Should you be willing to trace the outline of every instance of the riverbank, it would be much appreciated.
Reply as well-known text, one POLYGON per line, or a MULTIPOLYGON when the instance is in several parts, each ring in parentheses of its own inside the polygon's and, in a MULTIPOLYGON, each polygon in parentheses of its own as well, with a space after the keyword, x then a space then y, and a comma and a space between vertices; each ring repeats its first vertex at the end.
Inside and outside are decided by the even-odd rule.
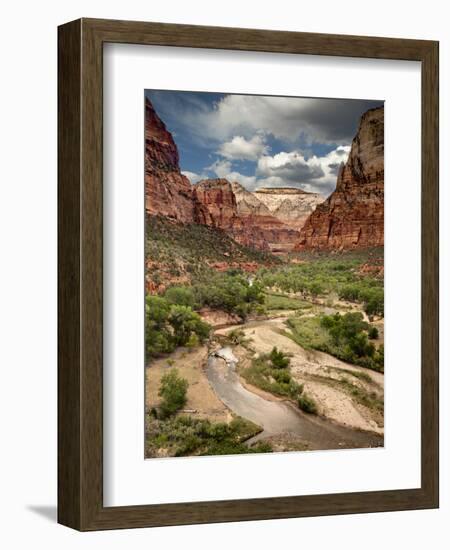
POLYGON ((251 444, 263 441, 276 441, 279 450, 309 450, 347 448, 377 447, 382 445, 382 438, 376 434, 353 429, 342 426, 318 416, 309 415, 302 412, 291 401, 280 399, 268 399, 259 393, 255 393, 243 385, 236 369, 239 359, 231 352, 230 348, 221 348, 220 354, 215 353, 209 357, 206 371, 209 382, 220 399, 235 413, 250 420, 264 428, 262 432, 247 442, 251 444), (224 359, 228 355, 230 360, 224 359))
MULTIPOLYGON (((196 419, 229 423, 236 417, 242 417, 261 427, 262 432, 250 439, 248 445, 263 441, 276 451, 345 448, 378 447, 383 445, 384 423, 383 410, 384 374, 346 363, 328 354, 313 350, 306 350, 289 337, 286 321, 299 311, 271 311, 271 317, 214 329, 208 344, 193 349, 180 348, 165 358, 154 360, 146 370, 146 411, 157 409, 159 403, 158 389, 162 374, 175 367, 188 382, 187 401, 185 407, 178 413, 196 419), (274 395, 245 381, 244 372, 252 363, 253 358, 270 352, 274 346, 290 356, 290 374, 297 383, 302 385, 306 394, 317 404, 317 415, 304 414, 292 400, 274 395), (244 342, 229 345, 229 334, 237 329, 241 331, 244 342), (225 346, 229 347, 222 357, 212 354, 225 346), (231 353, 232 361, 227 361, 227 353, 231 353)), ((303 314, 309 315, 308 307, 303 314)), ((322 306, 315 304, 315 309, 322 306)))
MULTIPOLYGON (((247 347, 236 346, 234 353, 240 358, 240 369, 249 368, 253 356, 269 353, 274 346, 291 356, 291 374, 298 383, 304 385, 305 392, 312 397, 317 404, 319 415, 347 427, 373 432, 382 435, 384 431, 384 419, 379 407, 372 406, 369 400, 382 402, 384 390, 384 375, 378 372, 346 363, 328 354, 313 350, 305 350, 286 335, 287 328, 285 322, 288 317, 284 316, 263 321, 255 321, 239 326, 248 342, 247 347)), ((216 334, 225 336, 237 328, 235 326, 217 330, 216 334)))

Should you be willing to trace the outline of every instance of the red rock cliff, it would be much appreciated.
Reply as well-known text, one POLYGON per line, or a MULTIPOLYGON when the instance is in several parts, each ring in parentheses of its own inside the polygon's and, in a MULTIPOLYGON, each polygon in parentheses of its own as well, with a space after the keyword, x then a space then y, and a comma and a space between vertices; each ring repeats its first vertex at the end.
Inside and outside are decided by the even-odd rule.
POLYGON ((234 181, 231 185, 236 199, 237 207, 237 212, 242 221, 244 228, 257 228, 259 229, 271 252, 276 253, 290 252, 298 241, 299 235, 298 229, 287 224, 270 210, 260 199, 260 196, 253 192, 249 192, 238 183, 234 181))
POLYGON ((194 199, 196 204, 195 208, 194 221, 197 223, 213 227, 224 230, 238 242, 247 246, 264 250, 268 250, 269 246, 263 232, 257 223, 240 214, 238 210, 238 206, 233 186, 239 184, 231 184, 227 179, 210 179, 201 181, 193 187, 193 191, 194 199))
POLYGON ((353 140, 351 149, 347 162, 340 169, 335 190, 323 203, 319 204, 307 220, 300 233, 300 239, 295 250, 316 249, 346 249, 379 246, 384 245, 384 107, 368 110, 361 118, 357 135, 353 140))
POLYGON ((157 214, 183 222, 192 222, 194 215, 194 203, 192 197, 192 187, 187 177, 181 174, 179 166, 179 157, 177 147, 172 136, 156 113, 150 101, 146 98, 145 105, 145 199, 147 214, 157 214))
POLYGON ((289 187, 283 188, 264 188, 256 189, 254 193, 258 200, 266 206, 270 214, 274 216, 288 226, 299 231, 300 231, 310 214, 313 212, 317 205, 323 202, 325 197, 318 193, 307 192, 301 189, 289 187))

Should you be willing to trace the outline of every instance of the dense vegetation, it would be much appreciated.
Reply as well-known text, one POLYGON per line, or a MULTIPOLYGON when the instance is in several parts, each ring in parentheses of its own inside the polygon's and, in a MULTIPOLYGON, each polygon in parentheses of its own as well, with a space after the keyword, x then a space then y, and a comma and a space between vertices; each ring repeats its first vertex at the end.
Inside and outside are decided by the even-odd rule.
POLYGON ((145 313, 146 317, 145 330, 146 352, 147 360, 162 353, 169 353, 175 350, 176 346, 195 346, 202 342, 208 337, 210 329, 209 325, 201 320, 200 316, 189 306, 177 304, 171 304, 166 298, 159 296, 146 296, 146 302, 145 313))
POLYGON ((274 347, 269 354, 261 354, 257 357, 252 359, 251 365, 240 370, 240 375, 249 383, 268 392, 295 400, 300 408, 309 413, 316 413, 317 409, 313 400, 304 393, 303 385, 297 383, 293 378, 290 372, 290 359, 288 355, 274 347))
POLYGON ((178 346, 195 346, 204 342, 208 336, 210 328, 208 324, 202 321, 197 311, 205 306, 236 314, 244 321, 250 312, 263 312, 264 295, 260 283, 250 284, 246 277, 238 271, 231 271, 227 273, 216 273, 210 276, 207 280, 203 280, 189 287, 185 286, 177 286, 169 287, 162 296, 148 295, 146 299, 146 347, 147 359, 163 353, 170 353, 178 346))
POLYGON ((337 313, 333 315, 321 315, 313 317, 295 317, 288 319, 287 323, 290 329, 286 334, 304 348, 315 349, 331 354, 344 361, 383 372, 384 368, 384 348, 382 344, 377 348, 369 339, 369 334, 372 338, 375 334, 370 324, 364 321, 361 313, 357 312, 343 314, 337 313))
POLYGON ((262 431, 260 427, 249 421, 240 417, 234 418, 229 424, 221 422, 216 423, 203 419, 195 419, 189 416, 175 415, 186 405, 188 384, 187 380, 181 377, 178 370, 174 368, 162 377, 158 394, 162 399, 157 410, 153 408, 147 416, 146 429, 146 457, 158 456, 162 448, 168 456, 237 454, 260 452, 271 452, 270 445, 261 443, 250 448, 243 442, 262 431))
MULTIPOLYGON (((338 256, 335 258, 321 257, 301 263, 287 264, 280 267, 264 267, 258 271, 257 280, 266 288, 277 289, 282 292, 299 293, 302 298, 325 296, 334 294, 341 299, 349 301, 362 303, 367 315, 384 315, 384 290, 383 278, 379 276, 364 274, 359 271, 367 258, 363 256, 356 256, 348 255, 342 257, 338 256)), ((381 252, 376 258, 370 260, 376 263, 382 261, 381 252)))
POLYGON ((204 306, 225 311, 229 313, 235 313, 244 321, 248 314, 254 311, 258 312, 263 310, 264 297, 262 286, 258 283, 251 284, 246 276, 238 270, 230 270, 225 273, 216 273, 205 279, 193 284, 192 288, 193 298, 195 302, 195 307, 200 308, 204 306))
POLYGON ((216 423, 203 419, 196 419, 189 416, 181 416, 171 417, 165 420, 156 419, 148 416, 146 430, 146 457, 160 456, 162 448, 167 456, 210 455, 223 455, 271 452, 271 446, 266 443, 259 443, 251 447, 245 444, 246 440, 262 431, 260 427, 240 417, 235 418, 228 424, 220 422, 216 423))
MULTIPOLYGON (((311 300, 321 297, 332 302, 336 298, 361 303, 369 316, 384 314, 383 278, 372 274, 362 274, 360 268, 368 260, 382 264, 382 252, 368 253, 350 253, 333 257, 313 256, 298 263, 287 263, 270 254, 240 245, 223 232, 209 227, 193 224, 177 224, 161 217, 149 216, 147 222, 146 256, 149 261, 148 276, 155 288, 160 288, 158 295, 146 297, 146 343, 147 359, 165 353, 170 353, 178 346, 195 346, 205 341, 210 329, 199 317, 198 311, 205 307, 238 315, 243 322, 251 314, 264 314, 273 310, 303 310, 312 307, 311 300), (252 279, 235 266, 243 262, 253 262, 263 266, 252 279), (230 268, 224 272, 217 272, 210 266, 217 262, 230 268)), ((361 364, 361 354, 356 351, 352 361, 361 364)), ((366 346, 366 355, 372 360, 370 346, 366 346)), ((374 340, 375 328, 367 335, 374 340)), ((349 347, 356 347, 356 342, 351 341, 349 347)))
POLYGON ((282 263, 279 259, 269 253, 256 250, 239 244, 221 230, 197 224, 178 224, 159 216, 147 216, 146 223, 146 258, 152 262, 150 277, 153 283, 157 285, 173 278, 184 277, 189 283, 200 277, 208 276, 213 270, 207 264, 217 262, 223 262, 231 264, 245 262, 255 262, 259 264, 273 264, 282 263))
POLYGON ((272 292, 266 292, 265 295, 264 305, 267 311, 274 310, 296 310, 307 309, 312 307, 310 303, 304 300, 298 298, 286 296, 281 294, 277 294, 272 292))

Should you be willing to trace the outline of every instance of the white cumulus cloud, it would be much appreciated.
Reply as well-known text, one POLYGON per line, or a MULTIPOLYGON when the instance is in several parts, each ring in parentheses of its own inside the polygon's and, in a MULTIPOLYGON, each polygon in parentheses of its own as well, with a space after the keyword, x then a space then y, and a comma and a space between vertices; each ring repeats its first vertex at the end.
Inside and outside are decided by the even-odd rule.
POLYGON ((197 109, 193 112, 189 111, 180 114, 181 119, 197 137, 203 140, 233 140, 235 136, 241 136, 248 141, 258 132, 272 135, 282 141, 292 143, 301 138, 304 144, 319 143, 337 144, 342 143, 349 144, 355 134, 359 118, 367 109, 381 103, 374 101, 312 98, 238 95, 226 95, 210 108, 197 109))
POLYGON ((269 152, 269 148, 265 143, 263 136, 257 134, 248 140, 245 137, 236 135, 231 140, 224 143, 218 149, 217 153, 226 158, 236 160, 247 160, 252 161, 257 160, 258 157, 269 152))
POLYGON ((307 158, 299 151, 281 152, 272 156, 262 156, 258 161, 256 173, 259 178, 257 183, 261 186, 272 186, 276 187, 289 186, 299 187, 305 190, 329 194, 335 187, 339 166, 346 161, 350 150, 350 146, 340 146, 323 156, 313 155, 307 158))
POLYGON ((187 177, 193 185, 199 181, 208 177, 206 173, 199 174, 189 171, 182 171, 181 173, 187 177))
POLYGON ((212 171, 217 177, 226 179, 231 182, 237 182, 239 183, 248 189, 254 188, 256 181, 256 176, 247 176, 236 171, 232 169, 232 163, 227 160, 217 160, 210 166, 206 170, 212 171))

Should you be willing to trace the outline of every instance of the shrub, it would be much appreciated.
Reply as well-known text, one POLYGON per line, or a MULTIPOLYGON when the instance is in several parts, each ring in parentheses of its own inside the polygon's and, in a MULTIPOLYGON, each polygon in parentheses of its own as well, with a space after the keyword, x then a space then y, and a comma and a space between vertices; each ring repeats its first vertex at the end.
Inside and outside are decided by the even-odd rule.
POLYGON ((384 316, 384 293, 383 289, 376 288, 372 288, 360 293, 360 297, 364 303, 364 311, 369 315, 375 315, 384 316))
POLYGON ((272 375, 275 380, 280 383, 289 384, 290 380, 291 382, 291 377, 290 373, 286 370, 278 370, 274 372, 273 371, 272 375))
POLYGON ((185 345, 187 346, 185 347, 193 348, 198 346, 200 342, 199 338, 195 332, 191 332, 191 333, 188 340, 185 345))
POLYGON ((317 407, 316 403, 313 398, 304 393, 298 398, 298 405, 300 409, 309 414, 317 414, 317 407))
POLYGON ((251 384, 276 395, 285 396, 296 400, 303 390, 303 386, 297 383, 292 377, 287 367, 279 368, 274 367, 270 359, 270 354, 261 354, 252 360, 251 366, 242 369, 240 373, 243 378, 251 384))
POLYGON ((160 410, 162 418, 170 416, 182 408, 186 403, 186 397, 188 385, 187 380, 179 376, 178 369, 174 368, 162 377, 158 395, 163 398, 160 406, 160 410))
POLYGON ((244 442, 262 431, 262 428, 251 422, 240 417, 236 417, 228 424, 220 422, 214 423, 208 420, 196 419, 189 416, 172 416, 156 419, 149 414, 146 426, 146 456, 160 456, 159 451, 163 448, 165 456, 207 455, 236 454, 262 452, 269 452, 273 450, 268 443, 259 443, 252 447, 248 447, 244 442))
POLYGON ((244 331, 241 329, 234 329, 227 334, 227 339, 230 344, 235 345, 242 345, 246 343, 250 340, 246 338, 245 335, 244 331))
POLYGON ((269 358, 274 368, 283 369, 289 367, 290 363, 290 358, 280 350, 277 349, 277 347, 273 347, 269 355, 269 358))
POLYGON ((313 282, 309 287, 309 292, 310 292, 312 296, 317 296, 324 293, 324 289, 322 285, 318 282, 313 282))
POLYGON ((368 335, 369 339, 377 339, 379 336, 379 332, 376 326, 371 326, 368 332, 368 335))
POLYGON ((384 345, 380 345, 377 349, 375 353, 375 358, 374 358, 377 368, 382 372, 384 372, 384 345))

